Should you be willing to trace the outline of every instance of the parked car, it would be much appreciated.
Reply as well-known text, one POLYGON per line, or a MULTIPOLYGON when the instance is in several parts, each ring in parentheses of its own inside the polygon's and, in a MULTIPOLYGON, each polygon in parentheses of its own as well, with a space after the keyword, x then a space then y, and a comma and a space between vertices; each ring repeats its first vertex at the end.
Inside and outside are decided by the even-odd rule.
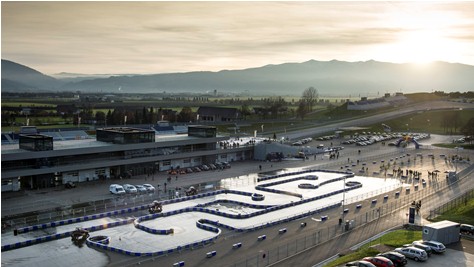
POLYGON ((126 193, 130 193, 135 194, 138 192, 136 188, 133 185, 129 184, 125 184, 123 185, 123 189, 124 189, 126 193))
POLYGON ((193 170, 190 168, 186 168, 186 172, 189 173, 193 173, 193 170))
POLYGON ((198 167, 193 167, 193 171, 196 172, 201 172, 201 169, 198 167))
POLYGON ((147 189, 142 185, 134 185, 137 190, 137 192, 141 194, 142 193, 147 193, 147 189))
POLYGON ((366 257, 362 259, 365 261, 366 261, 370 262, 376 266, 377 267, 393 267, 394 265, 392 261, 384 257, 380 257, 376 256, 377 257, 366 257))
POLYGON ((211 170, 215 170, 218 168, 213 164, 212 163, 207 165, 209 166, 211 170))
POLYGON ((147 191, 147 192, 154 193, 155 191, 155 187, 153 185, 149 184, 143 184, 143 187, 145 187, 147 191))
POLYGON ((433 251, 432 251, 431 247, 424 245, 420 243, 417 243, 416 241, 411 244, 407 244, 402 247, 411 247, 409 246, 415 247, 420 249, 425 250, 428 256, 429 257, 430 257, 433 251))
POLYGON ((200 168, 202 169, 200 170, 207 171, 211 169, 207 166, 208 165, 203 164, 200 168))
POLYGON ((68 182, 64 184, 66 189, 71 189, 76 187, 75 183, 71 181, 68 181, 68 182))
POLYGON ((126 193, 124 189, 121 185, 115 184, 111 184, 109 187, 109 191, 113 194, 121 195, 126 193))
POLYGON ((446 251, 446 247, 441 242, 433 241, 425 241, 421 240, 419 241, 415 241, 412 243, 419 243, 428 246, 432 249, 433 252, 438 253, 438 254, 443 253, 446 251))
POLYGON ((414 247, 404 247, 400 248, 396 248, 395 251, 398 252, 408 258, 412 259, 416 261, 426 261, 428 258, 428 256, 425 250, 414 247))
POLYGON ((375 265, 369 262, 362 260, 358 261, 355 261, 347 263, 346 266, 350 266, 365 267, 376 267, 375 265))
POLYGON ((407 263, 406 257, 404 255, 394 251, 388 251, 390 252, 381 253, 376 256, 384 257, 391 260, 395 266, 399 267, 401 266, 405 266, 407 263))
POLYGON ((463 234, 474 235, 474 227, 473 225, 465 224, 461 224, 460 228, 460 232, 463 234))

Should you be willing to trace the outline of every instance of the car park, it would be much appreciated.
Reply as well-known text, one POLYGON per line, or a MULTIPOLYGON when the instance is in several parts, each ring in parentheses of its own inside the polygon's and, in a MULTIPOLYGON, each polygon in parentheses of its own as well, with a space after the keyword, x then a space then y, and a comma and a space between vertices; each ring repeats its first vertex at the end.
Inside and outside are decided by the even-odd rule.
POLYGON ((390 252, 381 253, 376 256, 384 257, 391 260, 392 261, 394 265, 398 267, 405 266, 407 263, 406 257, 404 255, 394 251, 388 251, 390 252))
POLYGON ((123 190, 124 189, 126 193, 130 193, 135 194, 138 192, 136 188, 134 188, 136 187, 130 184, 124 184, 123 186, 123 190))
POLYGON ((134 185, 137 190, 137 192, 141 194, 143 193, 147 193, 147 189, 142 185, 134 185))
POLYGON ((346 262, 346 266, 350 266, 363 267, 376 267, 375 265, 369 262, 362 260, 358 261, 355 261, 347 263, 346 262))
POLYGON ((473 225, 465 224, 461 224, 460 228, 460 232, 463 234, 472 235, 474 235, 474 227, 473 225))
POLYGON ((147 192, 151 193, 155 192, 155 187, 153 185, 149 184, 144 184, 142 185, 146 188, 147 192))
POLYGON ((419 243, 430 247, 433 252, 438 253, 438 254, 443 253, 446 251, 446 247, 441 242, 433 241, 426 241, 420 240, 422 241, 415 241, 412 243, 419 243))
POLYGON ((395 251, 398 252, 408 258, 412 259, 416 261, 426 261, 428 258, 426 251, 415 247, 403 247, 401 248, 396 248, 395 251))
POLYGON ((109 187, 109 189, 110 193, 118 195, 121 195, 126 193, 124 189, 121 185, 115 184, 111 184, 109 187))
POLYGON ((384 257, 380 257, 376 256, 377 257, 366 257, 362 259, 365 261, 367 261, 373 264, 377 267, 393 267, 394 265, 392 261, 384 257))

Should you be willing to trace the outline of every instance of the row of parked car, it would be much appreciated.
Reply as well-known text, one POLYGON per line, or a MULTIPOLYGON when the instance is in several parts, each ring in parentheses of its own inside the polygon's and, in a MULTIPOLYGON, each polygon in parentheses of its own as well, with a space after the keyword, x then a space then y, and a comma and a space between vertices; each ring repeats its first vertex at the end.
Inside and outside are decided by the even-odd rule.
POLYGON ((229 162, 217 162, 219 163, 211 164, 213 163, 208 164, 204 164, 200 166, 193 167, 181 168, 173 169, 168 171, 168 174, 172 175, 181 174, 191 173, 205 171, 221 169, 231 168, 231 166, 229 162))
POLYGON ((389 252, 381 253, 374 257, 366 257, 359 261, 350 262, 345 265, 347 266, 370 267, 396 267, 405 266, 407 263, 407 258, 417 261, 426 261, 431 254, 434 253, 440 254, 446 252, 446 247, 442 243, 435 241, 415 241, 411 244, 408 244, 389 252))
POLYGON ((130 194, 140 194, 153 193, 155 192, 155 188, 154 186, 150 184, 136 185, 126 184, 122 185, 116 184, 110 184, 109 189, 110 193, 117 195, 121 195, 129 193, 130 194))

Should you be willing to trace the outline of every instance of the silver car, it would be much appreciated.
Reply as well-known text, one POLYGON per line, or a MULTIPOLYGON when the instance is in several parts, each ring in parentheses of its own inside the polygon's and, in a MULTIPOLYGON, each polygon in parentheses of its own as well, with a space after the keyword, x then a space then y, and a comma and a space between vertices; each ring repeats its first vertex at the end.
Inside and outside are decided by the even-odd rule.
POLYGON ((404 247, 400 248, 396 248, 395 251, 405 255, 405 257, 412 259, 416 261, 426 261, 428 258, 427 252, 423 250, 415 247, 404 247))
POLYGON ((419 241, 415 241, 412 243, 420 243, 424 245, 429 246, 432 250, 433 252, 438 253, 438 254, 443 253, 446 251, 446 247, 441 242, 433 241, 425 241, 421 240, 419 241))

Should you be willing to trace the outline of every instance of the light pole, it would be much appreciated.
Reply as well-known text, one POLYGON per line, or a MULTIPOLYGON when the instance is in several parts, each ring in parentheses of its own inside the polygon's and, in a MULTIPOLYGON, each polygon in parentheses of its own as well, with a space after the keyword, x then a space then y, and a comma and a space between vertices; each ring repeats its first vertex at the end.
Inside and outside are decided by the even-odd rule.
POLYGON ((344 176, 343 183, 343 193, 342 208, 342 212, 341 225, 343 225, 345 220, 344 221, 345 214, 344 209, 345 211, 345 192, 346 180, 346 176, 344 176))

